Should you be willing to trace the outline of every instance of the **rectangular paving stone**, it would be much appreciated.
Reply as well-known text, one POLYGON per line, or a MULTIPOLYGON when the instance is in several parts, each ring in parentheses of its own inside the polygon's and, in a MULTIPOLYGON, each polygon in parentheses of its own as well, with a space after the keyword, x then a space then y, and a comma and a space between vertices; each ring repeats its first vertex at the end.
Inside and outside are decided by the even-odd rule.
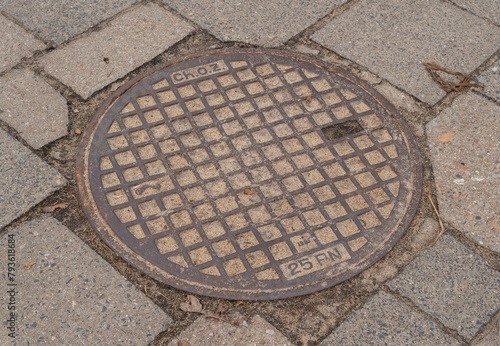
MULTIPOLYGON (((7 245, 10 234, 15 240, 16 262, 15 281, 8 280, 5 269, 2 274, 2 293, 13 287, 16 291, 17 335, 15 341, 20 345, 43 343, 51 345, 145 345, 153 340, 159 332, 163 331, 172 319, 141 292, 137 289, 67 228, 49 215, 24 223, 8 234, 4 234, 0 239, 0 247, 6 254, 0 257, 0 266, 7 269, 7 245), (7 287, 8 283, 17 285, 7 287)), ((3 314, 0 345, 10 345, 12 340, 7 336, 6 319, 3 314)), ((7 308, 9 296, 3 293, 0 297, 0 304, 7 308)))
POLYGON ((467 237, 500 254, 500 194, 499 173, 500 143, 499 139, 500 127, 500 106, 482 96, 470 92, 459 96, 433 120, 427 124, 427 137, 435 178, 439 208, 441 217, 450 223, 467 237))
POLYGON ((53 168, 42 160, 0 128, 0 229, 5 226, 51 194, 66 185, 66 179, 53 168))
POLYGON ((346 0, 318 0, 312 1, 290 0, 269 0, 265 1, 257 0, 219 0, 205 1, 175 0, 162 0, 177 11, 202 27, 221 40, 226 41, 236 41, 268 47, 277 46, 291 38, 329 13, 335 8, 348 1, 346 0))
POLYGON ((434 104, 447 94, 440 87, 438 83, 434 82, 422 64, 428 62, 433 62, 451 70, 469 73, 474 70, 497 50, 500 44, 500 28, 476 16, 443 1, 411 0, 362 0, 334 19, 323 28, 310 37, 340 55, 366 67, 373 72, 423 101, 434 104))
MULTIPOLYGON (((209 346, 232 345, 267 345, 294 346, 291 342, 271 324, 257 314, 247 320, 241 325, 237 326, 210 318, 200 317, 192 324, 170 342, 168 346, 188 345, 191 346, 209 346)), ((234 314, 228 318, 233 321, 244 317, 240 314, 234 314)))
POLYGON ((27 32, 22 28, 13 22, 1 15, 0 16, 0 64, 0 72, 2 72, 17 64, 23 57, 27 57, 32 55, 34 51, 44 49, 45 45, 34 37, 33 35, 27 32))
POLYGON ((479 76, 475 81, 484 86, 484 88, 478 88, 474 89, 490 97, 500 103, 500 60, 498 60, 479 76))
POLYGON ((446 326, 455 330, 469 341, 494 314, 500 307, 500 295, 498 294, 500 285, 500 273, 488 267, 485 260, 449 235, 444 234, 433 247, 429 248, 408 265, 399 276, 387 284, 390 288, 409 298, 423 310, 436 317, 446 326))
POLYGON ((67 134, 68 118, 67 102, 65 98, 55 90, 47 83, 28 69, 14 70, 0 78, 0 119, 16 130, 27 143, 33 148, 38 149, 47 144, 67 134))
POLYGON ((500 310, 491 320, 489 323, 481 332, 471 343, 472 346, 489 346, 498 344, 500 339, 500 310))
POLYGON ((114 0, 98 1, 78 0, 32 0, 28 1, 10 0, 0 0, 0 9, 4 10, 21 22, 30 29, 38 32, 45 38, 59 44, 87 30, 93 26, 127 8, 138 1, 136 0, 114 0))
POLYGON ((136 8, 129 12, 123 14, 110 22, 108 27, 72 42, 46 55, 40 62, 46 71, 70 87, 83 98, 88 98, 93 93, 152 59, 186 36, 193 29, 188 24, 159 6, 155 4, 148 4, 136 8))
POLYGON ((498 0, 450 0, 459 6, 468 10, 479 16, 487 18, 499 24, 500 24, 500 5, 498 0))
POLYGON ((420 313, 412 310, 389 293, 381 291, 366 302, 362 309, 354 312, 320 344, 324 346, 343 345, 347 346, 368 345, 461 345, 458 341, 447 335, 433 322, 427 319, 420 313))

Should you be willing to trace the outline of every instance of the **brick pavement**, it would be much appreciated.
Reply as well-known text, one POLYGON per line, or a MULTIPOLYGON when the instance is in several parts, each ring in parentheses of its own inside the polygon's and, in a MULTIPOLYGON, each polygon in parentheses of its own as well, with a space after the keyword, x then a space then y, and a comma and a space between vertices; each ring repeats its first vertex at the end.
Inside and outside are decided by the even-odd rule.
MULTIPOLYGON (((1 251, 7 251, 9 234, 17 238, 17 339, 8 337, 7 295, 0 296, 1 344, 47 343, 52 344, 148 344, 163 345, 242 344, 432 344, 495 345, 498 339, 500 266, 499 149, 500 83, 500 19, 496 1, 429 0, 381 1, 281 1, 255 2, 121 1, 95 2, 56 0, 0 1, 0 227, 1 251), (79 136, 98 105, 123 82, 167 59, 211 48, 249 45, 296 51, 342 65, 371 84, 393 102, 413 130, 426 164, 424 171, 424 194, 414 223, 394 249, 370 269, 345 282, 316 294, 287 300, 255 303, 223 301, 237 326, 180 311, 179 304, 187 294, 160 284, 127 265, 105 246, 85 220, 75 197, 74 163, 79 136), (420 64, 433 61, 447 68, 470 74, 485 87, 448 94, 438 87, 420 64), (432 246, 440 226, 427 194, 434 194, 446 233, 432 246), (65 202, 59 209, 43 208, 65 202)), ((7 290, 7 256, 1 256, 2 293, 7 290)), ((220 300, 199 297, 206 308, 215 309, 220 300)))

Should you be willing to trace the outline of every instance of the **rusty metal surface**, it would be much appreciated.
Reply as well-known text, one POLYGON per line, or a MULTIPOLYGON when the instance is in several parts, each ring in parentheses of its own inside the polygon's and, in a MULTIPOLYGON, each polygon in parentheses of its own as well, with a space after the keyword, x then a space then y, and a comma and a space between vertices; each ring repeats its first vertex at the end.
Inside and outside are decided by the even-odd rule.
POLYGON ((77 165, 77 181, 83 207, 95 229, 110 246, 127 261, 154 278, 181 289, 212 296, 235 299, 275 299, 310 293, 346 280, 371 265, 391 249, 407 228, 416 211, 421 191, 421 160, 412 135, 394 108, 368 85, 341 69, 333 69, 319 61, 285 52, 252 49, 212 51, 176 60, 135 79, 122 87, 101 107, 89 125, 80 147, 77 165))

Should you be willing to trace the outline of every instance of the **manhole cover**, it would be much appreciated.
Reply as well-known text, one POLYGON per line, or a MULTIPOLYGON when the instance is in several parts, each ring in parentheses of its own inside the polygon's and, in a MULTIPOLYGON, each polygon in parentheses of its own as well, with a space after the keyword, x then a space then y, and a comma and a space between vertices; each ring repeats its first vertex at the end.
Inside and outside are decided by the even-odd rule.
POLYGON ((346 72, 329 68, 318 61, 288 53, 263 50, 223 50, 187 57, 168 64, 132 81, 117 91, 98 111, 86 132, 78 157, 78 185, 84 208, 94 227, 109 245, 128 262, 155 278, 175 287, 210 296, 239 299, 273 299, 305 294, 334 285, 362 271, 389 251, 408 226, 416 210, 421 191, 421 161, 412 135, 393 107, 370 87, 346 72))

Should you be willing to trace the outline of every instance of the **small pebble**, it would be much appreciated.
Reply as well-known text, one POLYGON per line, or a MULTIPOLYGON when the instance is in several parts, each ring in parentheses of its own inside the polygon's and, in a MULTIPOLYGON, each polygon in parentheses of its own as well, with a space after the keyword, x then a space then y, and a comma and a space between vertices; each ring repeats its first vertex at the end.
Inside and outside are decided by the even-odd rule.
POLYGON ((52 154, 52 155, 55 159, 60 160, 62 159, 62 153, 58 151, 54 151, 52 154))
POLYGON ((113 83, 110 89, 111 92, 113 92, 117 90, 120 86, 120 83, 113 83))
POLYGON ((276 333, 272 330, 268 329, 267 331, 266 329, 266 333, 270 335, 274 335, 276 333))

